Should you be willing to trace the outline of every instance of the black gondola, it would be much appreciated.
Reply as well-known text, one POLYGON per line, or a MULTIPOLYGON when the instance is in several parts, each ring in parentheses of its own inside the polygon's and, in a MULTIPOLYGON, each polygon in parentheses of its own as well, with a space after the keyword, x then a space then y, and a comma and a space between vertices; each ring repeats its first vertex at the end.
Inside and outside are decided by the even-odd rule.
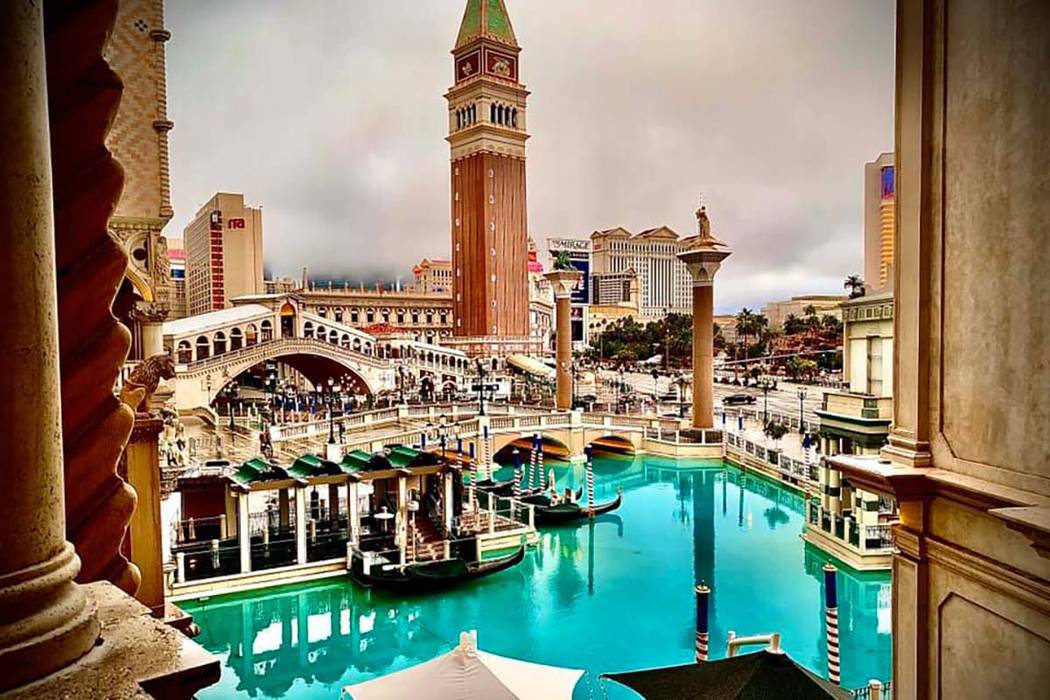
POLYGON ((387 568, 379 564, 373 564, 368 575, 364 571, 364 562, 360 555, 354 555, 350 573, 354 581, 363 586, 380 588, 401 593, 423 593, 446 589, 465 582, 500 572, 516 565, 524 559, 525 548, 520 546, 514 554, 486 561, 470 562, 460 558, 408 564, 403 568, 393 567, 387 568))
MULTIPOLYGON (((581 505, 577 502, 561 502, 553 506, 548 496, 533 496, 522 500, 527 504, 535 506, 535 524, 540 525, 562 524, 589 518, 591 512, 587 506, 581 505)), ((622 502, 622 493, 618 492, 616 497, 611 501, 595 505, 593 511, 595 516, 611 512, 619 508, 622 502)))

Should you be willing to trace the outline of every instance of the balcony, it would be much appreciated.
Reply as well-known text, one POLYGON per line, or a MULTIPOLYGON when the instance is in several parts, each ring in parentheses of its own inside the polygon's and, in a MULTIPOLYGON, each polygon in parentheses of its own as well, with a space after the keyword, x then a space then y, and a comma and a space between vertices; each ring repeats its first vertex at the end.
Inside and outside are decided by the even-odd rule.
POLYGON ((826 392, 824 396, 820 415, 827 414, 831 417, 847 418, 876 421, 890 421, 892 417, 892 397, 877 397, 865 394, 849 392, 826 392))

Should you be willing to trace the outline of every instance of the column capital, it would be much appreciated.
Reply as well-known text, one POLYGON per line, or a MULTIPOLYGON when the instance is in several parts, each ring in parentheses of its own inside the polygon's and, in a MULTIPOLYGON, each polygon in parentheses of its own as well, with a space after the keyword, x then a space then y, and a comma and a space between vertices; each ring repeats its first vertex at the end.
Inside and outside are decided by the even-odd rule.
POLYGON ((556 299, 569 298, 582 277, 582 273, 578 270, 554 270, 545 274, 544 278, 550 282, 556 299))

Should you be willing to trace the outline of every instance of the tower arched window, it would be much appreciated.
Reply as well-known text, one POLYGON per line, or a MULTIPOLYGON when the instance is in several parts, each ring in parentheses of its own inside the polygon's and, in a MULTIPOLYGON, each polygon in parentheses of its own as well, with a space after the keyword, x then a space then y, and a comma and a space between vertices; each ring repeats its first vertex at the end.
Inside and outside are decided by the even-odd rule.
POLYGON ((517 119, 518 113, 516 108, 513 108, 511 114, 511 127, 517 128, 518 124, 517 119))
POLYGON ((491 103, 490 106, 490 122, 495 123, 497 122, 497 107, 495 103, 491 103))

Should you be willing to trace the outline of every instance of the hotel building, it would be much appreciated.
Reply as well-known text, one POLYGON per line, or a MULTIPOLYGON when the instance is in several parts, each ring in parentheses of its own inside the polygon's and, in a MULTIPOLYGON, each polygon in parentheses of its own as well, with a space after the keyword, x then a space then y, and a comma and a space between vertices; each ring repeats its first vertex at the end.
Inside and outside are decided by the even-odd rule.
POLYGON ((451 296, 453 283, 451 260, 423 258, 413 269, 414 281, 413 289, 425 293, 437 293, 451 296))
POLYGON ((243 194, 218 193, 201 207, 184 232, 186 255, 188 309, 191 315, 227 308, 234 297, 264 293, 262 211, 245 205, 243 194))
POLYGON ((891 279, 894 254, 895 220, 895 178, 894 155, 890 153, 882 153, 875 161, 865 164, 864 191, 864 279, 868 289, 877 291, 886 288, 891 279))
POLYGON ((637 272, 641 297, 639 312, 643 319, 651 320, 663 317, 668 313, 691 314, 692 281, 687 268, 676 256, 687 249, 687 244, 670 228, 665 226, 647 230, 635 235, 620 227, 591 233, 593 272, 598 273, 621 273, 631 269, 637 272))

